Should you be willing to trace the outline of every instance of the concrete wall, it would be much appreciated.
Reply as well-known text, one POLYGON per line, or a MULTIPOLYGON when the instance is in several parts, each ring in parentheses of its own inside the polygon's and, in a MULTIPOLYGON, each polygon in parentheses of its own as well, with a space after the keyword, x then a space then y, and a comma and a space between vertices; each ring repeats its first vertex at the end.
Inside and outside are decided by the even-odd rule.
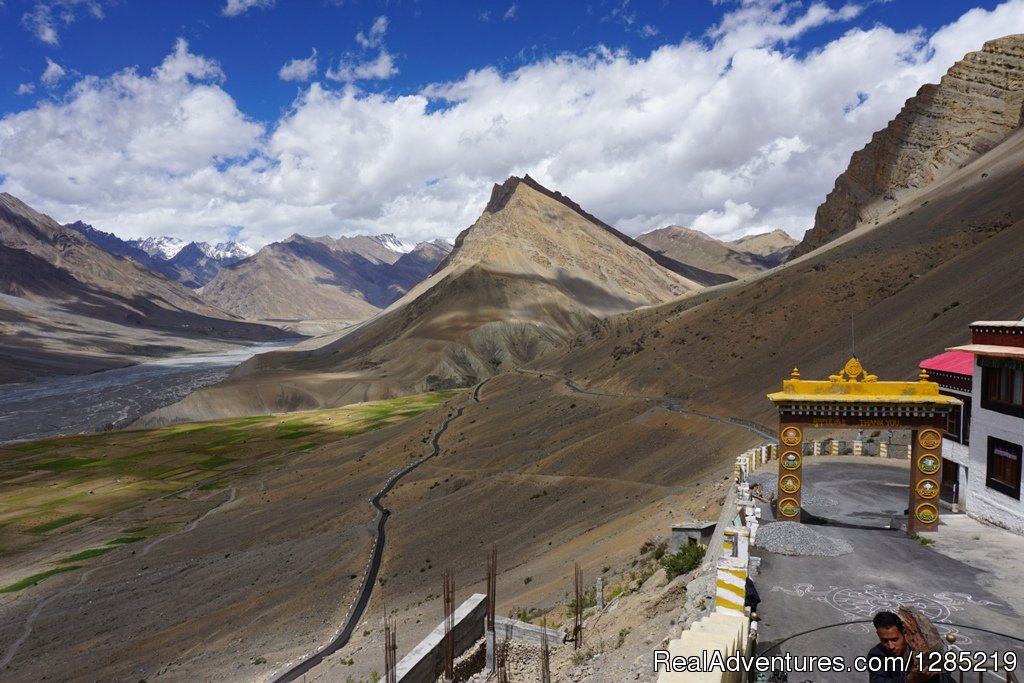
MULTIPOLYGON (((444 664, 444 644, 445 626, 443 620, 431 633, 397 664, 397 680, 402 683, 435 683, 439 672, 443 672, 444 664)), ((454 615, 455 656, 458 657, 483 636, 487 611, 486 594, 474 594, 457 608, 454 615)))
POLYGON ((698 529, 691 525, 672 525, 671 530, 669 552, 674 553, 678 551, 681 547, 694 543, 706 546, 710 544, 712 536, 716 527, 715 523, 709 521, 703 529, 698 529))
POLYGON ((547 633, 548 643, 553 647, 563 643, 564 634, 560 631, 553 629, 547 629, 514 619, 495 616, 495 637, 499 642, 508 638, 512 640, 528 642, 541 645, 545 630, 547 633))
POLYGON ((976 365, 974 370, 972 404, 972 417, 969 456, 970 475, 968 479, 966 504, 969 516, 994 524, 1024 535, 1024 502, 986 486, 988 437, 992 436, 1016 444, 1024 443, 1024 419, 999 413, 981 408, 982 369, 976 365))

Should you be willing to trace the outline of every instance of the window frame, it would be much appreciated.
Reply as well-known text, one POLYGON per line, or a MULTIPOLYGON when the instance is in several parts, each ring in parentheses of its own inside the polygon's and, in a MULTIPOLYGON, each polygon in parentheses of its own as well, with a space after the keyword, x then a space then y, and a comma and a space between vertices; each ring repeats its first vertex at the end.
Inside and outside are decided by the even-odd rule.
POLYGON ((999 413, 1024 418, 1024 396, 1022 390, 1024 383, 1024 368, 1015 364, 1011 366, 1002 365, 982 366, 981 407, 999 413))
POLYGON ((986 487, 1020 501, 1022 461, 1024 457, 1024 446, 989 435, 987 446, 986 471, 986 487), (995 452, 997 448, 1007 452, 1010 457, 1000 455, 995 452), (1002 474, 1005 468, 1006 474, 1002 474))

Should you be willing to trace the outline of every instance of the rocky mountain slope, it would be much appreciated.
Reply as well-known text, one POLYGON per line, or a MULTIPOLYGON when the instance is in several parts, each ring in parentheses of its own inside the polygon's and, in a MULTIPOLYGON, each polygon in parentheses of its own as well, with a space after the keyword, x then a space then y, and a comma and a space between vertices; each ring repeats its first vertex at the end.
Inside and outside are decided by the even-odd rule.
POLYGON ((64 226, 83 235, 94 244, 115 255, 125 257, 152 271, 159 273, 172 280, 181 280, 176 268, 160 255, 161 251, 155 251, 155 255, 148 252, 134 244, 134 240, 123 240, 114 234, 99 230, 81 220, 64 226))
MULTIPOLYGON (((334 405, 443 387, 467 386, 492 375, 532 361, 590 327, 605 316, 664 302, 703 288, 700 284, 660 265, 633 242, 581 211, 575 204, 525 178, 511 178, 495 189, 483 215, 457 239, 455 248, 433 275, 379 316, 346 334, 301 345, 294 351, 262 355, 240 368, 228 382, 198 393, 154 416, 154 421, 192 419, 199 415, 256 413, 334 405)), ((674 263, 676 269, 703 272, 674 263)))
POLYGON ((696 230, 673 225, 640 235, 636 238, 638 242, 655 251, 678 261, 687 263, 707 271, 726 274, 734 278, 741 278, 773 268, 783 262, 797 242, 783 231, 779 230, 764 234, 747 236, 731 242, 723 242, 696 230))
POLYGON ((207 288, 199 295, 218 308, 250 320, 364 320, 399 298, 414 285, 428 276, 450 250, 450 246, 439 240, 410 247, 393 235, 339 237, 307 237, 296 234, 284 242, 268 245, 255 260, 246 263, 213 282, 224 268, 254 256, 254 252, 235 242, 188 242, 172 237, 123 240, 115 235, 97 230, 82 222, 67 225, 111 253, 124 256, 149 269, 193 289, 207 288))
POLYGON ((1018 191, 1024 168, 1024 130, 1018 130, 989 152, 939 182, 871 230, 830 244, 799 262, 792 262, 750 280, 710 290, 680 301, 610 319, 597 331, 575 340, 571 353, 545 366, 546 371, 589 377, 601 391, 676 396, 706 409, 770 423, 775 417, 764 393, 777 390, 794 366, 808 379, 834 374, 853 351, 851 316, 856 328, 856 353, 869 371, 883 379, 915 378, 918 361, 966 340, 972 320, 1024 318, 1024 278, 1019 247, 1024 241, 1024 195, 1018 191))
POLYGON ((285 241, 268 245, 252 257, 223 269, 201 291, 203 298, 216 306, 247 319, 286 321, 321 319, 334 320, 365 320, 402 296, 413 286, 428 276, 451 249, 443 242, 422 243, 406 254, 392 249, 395 242, 387 236, 376 237, 362 236, 337 238, 294 235, 285 241))
POLYGON ((81 221, 64 226, 80 233, 98 246, 113 254, 127 257, 142 266, 190 288, 198 288, 210 281, 223 266, 232 264, 250 255, 251 251, 235 242, 219 243, 212 245, 205 242, 184 242, 175 238, 155 238, 124 240, 113 234, 98 230, 81 221))
POLYGON ((848 168, 837 180, 833 190, 816 212, 814 225, 791 255, 794 259, 862 225, 874 225, 889 215, 904 199, 952 173, 996 146, 1021 125, 1024 100, 1024 35, 1012 35, 985 43, 983 49, 969 54, 951 68, 938 84, 924 85, 886 128, 874 134, 867 145, 853 155, 848 168))
POLYGON ((87 372, 98 368, 129 364, 138 356, 166 353, 170 347, 182 350, 213 339, 262 341, 285 337, 279 330, 243 322, 204 303, 191 292, 124 257, 119 257, 97 246, 79 232, 60 225, 7 193, 0 194, 0 329, 3 333, 0 351, 0 381, 25 380, 42 374, 87 372), (174 338, 160 341, 160 335, 174 338))

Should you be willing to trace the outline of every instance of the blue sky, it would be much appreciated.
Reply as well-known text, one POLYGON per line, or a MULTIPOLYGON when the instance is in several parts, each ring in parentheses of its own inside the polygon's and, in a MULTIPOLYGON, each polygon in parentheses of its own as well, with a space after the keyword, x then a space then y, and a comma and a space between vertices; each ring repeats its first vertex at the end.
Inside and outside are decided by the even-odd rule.
POLYGON ((587 2, 376 0, 0 0, 0 187, 64 222, 81 219, 124 237, 166 234, 214 241, 235 233, 252 247, 297 232, 308 234, 396 233, 407 241, 455 234, 479 216, 492 183, 527 172, 632 235, 676 222, 726 238, 779 227, 799 237, 850 156, 924 83, 936 81, 952 63, 990 38, 1024 30, 1024 0, 974 2, 711 0, 598 0, 587 2))

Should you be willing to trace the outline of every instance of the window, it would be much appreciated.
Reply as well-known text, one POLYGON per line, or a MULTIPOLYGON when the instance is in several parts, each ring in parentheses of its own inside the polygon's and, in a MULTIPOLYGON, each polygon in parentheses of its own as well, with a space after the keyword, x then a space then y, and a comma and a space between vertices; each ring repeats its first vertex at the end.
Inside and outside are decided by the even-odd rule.
POLYGON ((1020 498, 1022 446, 993 437, 988 437, 988 448, 986 486, 1016 499, 1020 498))
POLYGON ((939 394, 961 400, 964 405, 954 407, 946 414, 945 438, 964 445, 969 445, 969 439, 971 412, 971 397, 941 389, 939 394))
POLYGON ((1024 417, 1024 369, 1007 364, 1000 364, 999 366, 982 367, 982 407, 1002 413, 1020 417, 1024 417))

